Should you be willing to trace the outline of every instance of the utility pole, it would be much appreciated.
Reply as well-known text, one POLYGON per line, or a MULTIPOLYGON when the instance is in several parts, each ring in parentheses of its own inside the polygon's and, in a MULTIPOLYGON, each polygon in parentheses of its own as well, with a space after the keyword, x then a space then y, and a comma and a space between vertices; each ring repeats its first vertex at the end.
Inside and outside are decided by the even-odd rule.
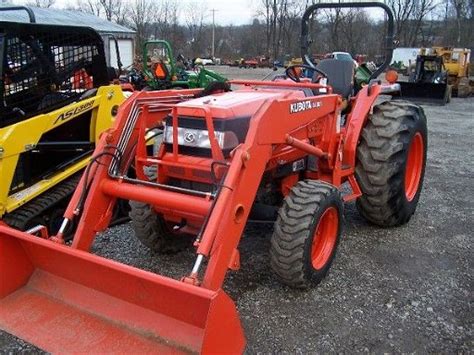
POLYGON ((212 29, 212 48, 211 53, 213 61, 215 57, 215 12, 218 10, 214 9, 211 9, 212 15, 212 22, 213 20, 212 29))

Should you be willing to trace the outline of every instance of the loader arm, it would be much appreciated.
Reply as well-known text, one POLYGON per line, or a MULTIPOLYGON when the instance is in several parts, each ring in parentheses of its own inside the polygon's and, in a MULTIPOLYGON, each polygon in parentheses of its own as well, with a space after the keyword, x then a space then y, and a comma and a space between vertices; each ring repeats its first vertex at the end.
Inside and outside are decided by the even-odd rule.
MULTIPOLYGON (((117 160, 113 152, 115 148, 121 151, 120 155, 126 162, 128 155, 143 152, 144 126, 161 122, 171 111, 175 127, 178 123, 176 109, 171 105, 173 97, 179 102, 174 91, 155 93, 155 100, 147 100, 142 92, 122 106, 117 124, 109 134, 103 136, 94 156, 98 157, 104 154, 100 159, 100 165, 95 163, 83 179, 88 179, 88 195, 80 208, 82 192, 78 189, 70 204, 65 217, 72 220, 74 211, 82 213, 72 247, 83 250, 89 249, 97 232, 107 228, 117 198, 130 199, 150 204, 160 211, 166 210, 194 217, 203 221, 202 232, 196 238, 197 258, 194 268, 185 281, 215 291, 221 289, 228 268, 238 269, 239 261, 237 248, 263 174, 272 157, 273 147, 290 143, 318 155, 330 165, 336 154, 326 150, 338 148, 325 141, 326 137, 314 129, 314 124, 329 126, 331 131, 336 132, 336 124, 338 95, 328 95, 304 99, 285 98, 265 101, 251 119, 251 123, 245 141, 234 150, 219 190, 214 194, 178 190, 172 187, 126 178, 126 169, 117 160), (208 265, 202 281, 199 274, 203 258, 208 258, 208 265), (311 142, 315 137, 322 148, 315 148, 311 142)), ((211 117, 207 117, 206 121, 215 161, 222 161, 223 155, 218 146, 212 144, 214 130, 211 117)), ((172 155, 179 161, 178 148, 175 144, 172 155)), ((180 97, 185 97, 188 91, 180 91, 180 97)), ((198 111, 192 105, 186 107, 198 111)), ((85 186, 83 180, 80 186, 85 186)))
POLYGON ((78 188, 72 197, 65 214, 66 220, 58 234, 60 240, 62 236, 62 231, 66 229, 66 224, 77 218, 81 214, 73 242, 73 247, 82 250, 89 250, 95 234, 108 227, 116 199, 105 194, 102 188, 103 182, 110 178, 108 166, 113 162, 117 147, 121 144, 121 150, 130 156, 134 153, 140 126, 133 124, 140 114, 145 106, 154 102, 165 106, 155 112, 157 116, 155 123, 160 122, 169 111, 169 104, 173 104, 191 97, 200 90, 181 90, 178 96, 174 91, 155 92, 152 98, 149 92, 138 92, 133 95, 120 107, 114 127, 103 134, 92 157, 93 162, 86 170, 79 183, 78 188), (121 135, 118 133, 124 131, 125 126, 131 129, 125 132, 126 141, 120 141, 121 135))
POLYGON ((305 132, 305 138, 311 138, 311 131, 307 128, 315 121, 322 119, 331 120, 336 110, 338 95, 329 95, 322 98, 313 98, 307 101, 315 108, 290 115, 290 107, 299 101, 291 100, 282 100, 264 103, 252 119, 245 143, 239 146, 235 151, 220 194, 217 200, 197 250, 198 255, 209 256, 209 262, 202 283, 203 287, 216 290, 221 288, 228 268, 238 268, 239 262, 237 248, 250 211, 253 204, 259 183, 267 165, 272 156, 272 147, 287 143, 287 137, 293 133, 305 132))

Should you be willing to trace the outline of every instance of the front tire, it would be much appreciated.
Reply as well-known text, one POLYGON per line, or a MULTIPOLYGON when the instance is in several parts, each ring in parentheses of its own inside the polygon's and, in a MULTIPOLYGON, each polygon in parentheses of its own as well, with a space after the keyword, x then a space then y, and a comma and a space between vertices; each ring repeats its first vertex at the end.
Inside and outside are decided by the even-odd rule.
POLYGON ((409 102, 399 100, 385 102, 374 107, 373 112, 362 132, 357 150, 356 177, 362 191, 362 196, 358 199, 356 204, 360 214, 371 223, 384 227, 397 226, 408 222, 416 209, 422 188, 426 162, 427 142, 427 127, 425 114, 422 108, 409 102))
POLYGON ((157 214, 150 205, 140 202, 130 201, 130 207, 131 209, 129 215, 131 219, 131 224, 137 238, 142 244, 157 253, 166 254, 170 254, 178 252, 186 248, 191 243, 192 239, 190 236, 177 233, 172 228, 169 223, 166 222, 162 216, 157 214))
POLYGON ((270 254, 271 260, 271 267, 280 281, 287 285, 298 288, 306 288, 319 284, 326 275, 334 259, 342 230, 343 220, 343 205, 340 193, 336 187, 324 182, 311 180, 299 181, 292 189, 290 193, 285 199, 279 213, 271 240, 270 254))

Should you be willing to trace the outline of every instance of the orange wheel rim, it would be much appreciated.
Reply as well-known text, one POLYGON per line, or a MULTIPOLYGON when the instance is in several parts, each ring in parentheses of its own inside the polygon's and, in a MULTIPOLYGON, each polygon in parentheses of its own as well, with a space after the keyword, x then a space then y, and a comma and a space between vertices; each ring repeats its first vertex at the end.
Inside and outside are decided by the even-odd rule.
POLYGON ((417 132, 414 136, 410 144, 408 152, 405 174, 405 194, 408 201, 412 201, 417 193, 421 179, 422 170, 423 166, 424 152, 424 146, 423 139, 421 133, 417 132))
POLYGON ((336 243, 339 224, 339 219, 337 211, 335 207, 330 207, 323 213, 315 230, 313 236, 311 256, 311 260, 313 268, 319 270, 325 266, 329 260, 333 252, 336 243))

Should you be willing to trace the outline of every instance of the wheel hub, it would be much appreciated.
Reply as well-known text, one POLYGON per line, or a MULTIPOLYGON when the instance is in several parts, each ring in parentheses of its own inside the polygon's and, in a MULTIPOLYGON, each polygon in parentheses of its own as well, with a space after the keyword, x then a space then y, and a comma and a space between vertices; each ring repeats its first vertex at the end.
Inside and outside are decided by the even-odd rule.
POLYGON ((422 136, 420 132, 417 132, 414 136, 410 144, 408 151, 406 167, 405 174, 405 193, 407 200, 411 202, 414 198, 418 190, 421 179, 423 165, 424 151, 424 145, 422 136))
POLYGON ((337 211, 335 207, 330 207, 325 210, 321 217, 315 230, 313 236, 311 258, 312 266, 317 270, 322 269, 326 264, 330 258, 335 247, 339 225, 339 220, 337 211))

